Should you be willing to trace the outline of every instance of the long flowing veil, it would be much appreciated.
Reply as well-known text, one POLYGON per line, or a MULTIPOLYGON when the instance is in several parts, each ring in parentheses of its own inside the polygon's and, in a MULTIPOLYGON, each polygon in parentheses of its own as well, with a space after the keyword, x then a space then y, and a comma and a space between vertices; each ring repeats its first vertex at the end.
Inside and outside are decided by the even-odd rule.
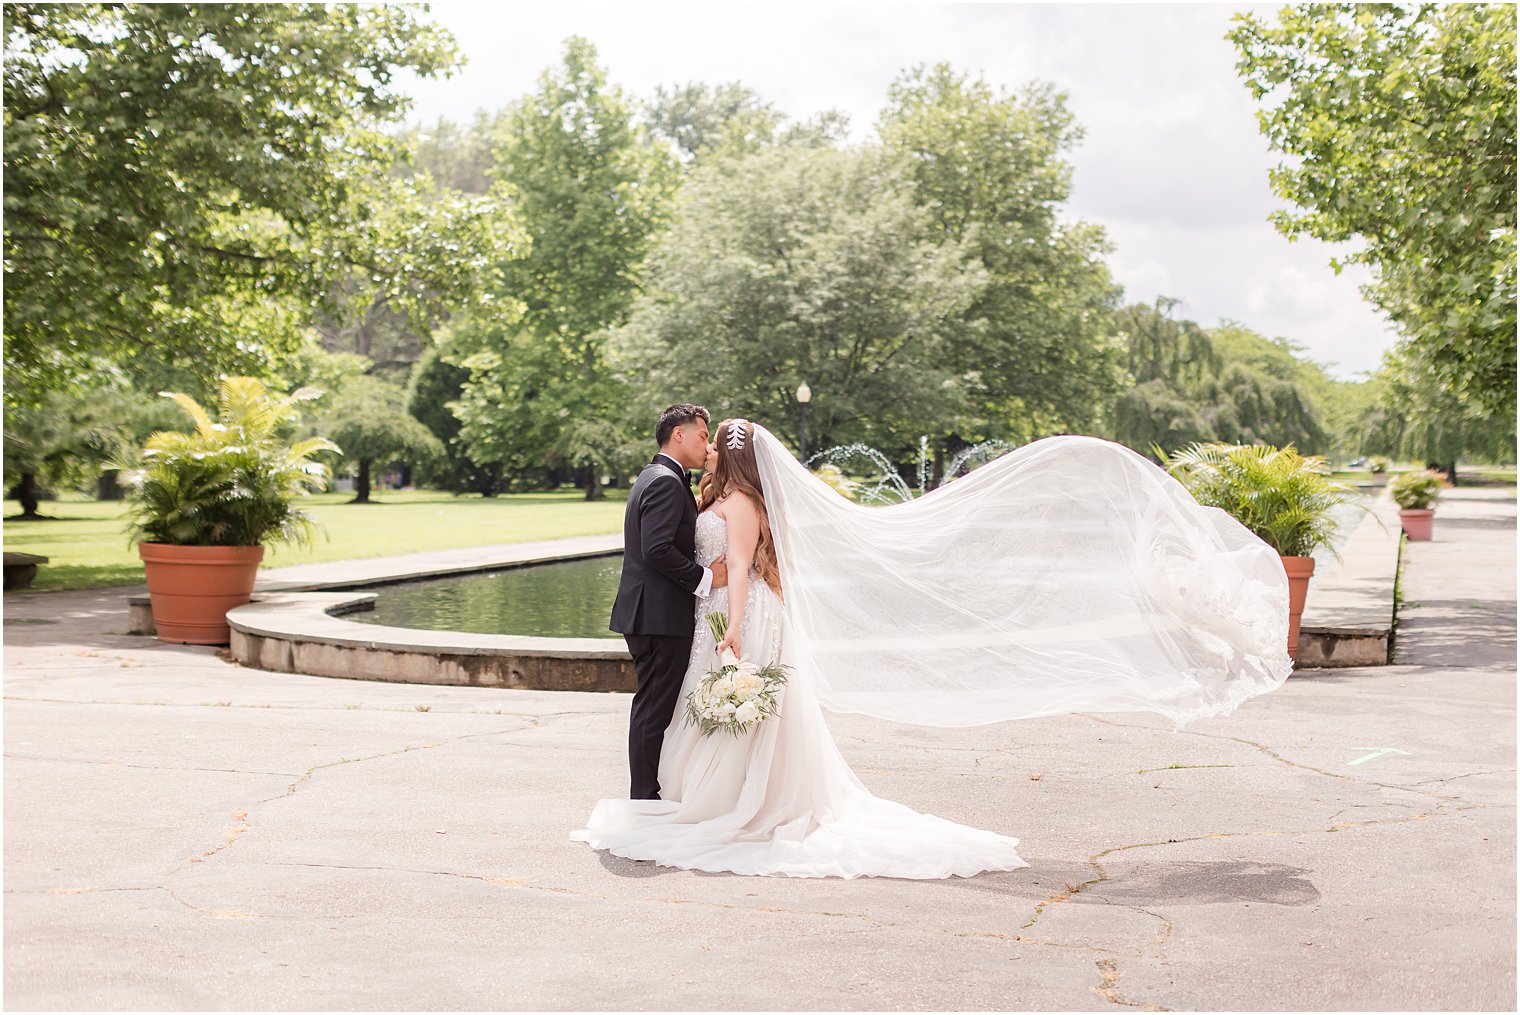
POLYGON ((812 474, 767 429, 755 424, 754 445, 781 575, 790 662, 810 668, 820 701, 832 709, 922 725, 965 726, 1078 711, 1150 711, 1165 715, 1178 727, 1201 718, 1228 714, 1246 700, 1281 686, 1293 667, 1286 650, 1288 595, 1285 573, 1275 552, 1222 510, 1201 506, 1165 471, 1121 445, 1091 437, 1061 436, 1037 440, 919 498, 888 507, 857 506, 812 474))

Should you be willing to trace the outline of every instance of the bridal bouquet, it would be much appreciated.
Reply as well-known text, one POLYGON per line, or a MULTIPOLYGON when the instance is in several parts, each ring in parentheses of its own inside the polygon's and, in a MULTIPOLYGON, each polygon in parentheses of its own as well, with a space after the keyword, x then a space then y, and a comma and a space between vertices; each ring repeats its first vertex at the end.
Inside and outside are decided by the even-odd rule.
MULTIPOLYGON (((696 724, 705 737, 722 730, 738 736, 778 712, 777 694, 786 681, 787 666, 777 663, 760 666, 748 660, 740 660, 725 648, 718 670, 709 672, 687 696, 686 714, 688 722, 696 724)), ((718 643, 726 637, 728 621, 725 613, 715 612, 706 615, 706 620, 718 643)))

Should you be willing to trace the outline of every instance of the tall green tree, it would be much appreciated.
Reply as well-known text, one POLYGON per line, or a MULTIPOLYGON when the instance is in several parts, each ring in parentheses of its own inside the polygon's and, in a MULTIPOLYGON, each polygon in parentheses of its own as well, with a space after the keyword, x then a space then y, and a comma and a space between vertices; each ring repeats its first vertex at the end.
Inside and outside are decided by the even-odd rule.
POLYGON ((370 504, 372 470, 399 461, 411 466, 443 455, 443 446, 430 430, 406 411, 404 390, 399 386, 375 376, 361 375, 345 379, 336 392, 329 394, 313 421, 314 432, 333 441, 341 448, 344 458, 357 468, 354 504, 370 504))
POLYGON ((1400 349, 1389 352, 1370 383, 1376 398, 1363 412, 1355 427, 1363 452, 1423 461, 1448 473, 1453 482, 1458 481, 1458 462, 1463 459, 1502 464, 1515 462, 1516 424, 1515 417, 1475 417, 1465 410, 1459 399, 1424 362, 1400 349))
POLYGON ((1259 372, 1233 362, 1197 387, 1193 398, 1215 440, 1236 444, 1294 445, 1308 453, 1319 449, 1327 435, 1305 393, 1293 380, 1259 372))
POLYGON ((643 104, 643 118, 655 138, 665 141, 680 161, 688 166, 708 157, 750 154, 769 146, 810 147, 837 147, 848 137, 848 116, 840 110, 826 110, 800 121, 792 121, 757 93, 738 81, 713 86, 693 81, 683 86, 657 87, 654 97, 643 104))
POLYGON ((466 450, 460 435, 462 424, 449 405, 460 399, 471 371, 453 361, 450 346, 441 343, 428 346, 414 367, 406 391, 406 410, 433 433, 442 446, 443 455, 421 464, 419 482, 457 493, 474 492, 492 498, 501 490, 505 463, 499 460, 476 461, 466 450))
POLYGON ((1220 357, 1209 334, 1194 321, 1172 317, 1172 312, 1182 301, 1174 297, 1158 296, 1153 305, 1133 304, 1115 313, 1114 323, 1123 352, 1123 360, 1131 378, 1138 384, 1160 380, 1181 390, 1218 372, 1221 366, 1220 357))
POLYGON ((1213 429, 1190 396, 1179 391, 1162 379, 1155 379, 1135 385, 1124 391, 1116 400, 1112 417, 1115 440, 1138 452, 1153 456, 1153 448, 1173 449, 1197 442, 1206 442, 1214 439, 1213 429))
POLYGON ((170 428, 180 416, 167 400, 137 392, 117 378, 105 377, 86 389, 46 392, 39 406, 17 406, 4 430, 4 472, 6 486, 12 489, 22 508, 21 520, 40 520, 39 498, 43 490, 61 486, 80 490, 93 486, 98 496, 116 500, 120 494, 114 480, 113 462, 157 430, 170 428))
MULTIPOLYGON (((1344 381, 1332 377, 1326 366, 1307 357, 1301 347, 1282 337, 1269 338, 1236 321, 1226 320, 1206 332, 1216 355, 1221 362, 1246 367, 1259 376, 1292 383, 1323 436, 1307 450, 1335 451, 1347 456, 1363 453, 1357 433, 1357 422, 1376 397, 1367 380, 1344 381)), ((1279 437, 1275 442, 1280 444, 1299 438, 1279 437)))
POLYGON ((729 136, 740 133, 756 141, 770 140, 784 116, 750 87, 736 81, 713 86, 693 81, 683 86, 658 86, 654 96, 643 105, 643 117, 653 135, 669 144, 676 156, 684 161, 691 161, 729 136))
POLYGON ((905 460, 922 433, 944 433, 963 427, 969 406, 961 376, 948 366, 947 342, 967 329, 963 319, 987 280, 968 243, 946 237, 936 229, 896 164, 877 149, 776 148, 745 156, 713 159, 695 169, 678 196, 672 225, 651 257, 647 291, 619 336, 620 361, 632 384, 643 387, 645 410, 657 411, 656 400, 697 400, 721 416, 736 414, 758 419, 795 444, 800 423, 795 391, 805 381, 813 392, 808 427, 812 447, 863 440, 905 460))
POLYGON ((397 133, 409 153, 405 160, 392 170, 403 177, 427 172, 441 187, 467 194, 487 194, 493 187, 492 171, 496 164, 495 149, 504 113, 478 110, 468 123, 461 125, 442 117, 430 126, 411 126, 397 133))
POLYGON ((570 38, 561 64, 540 76, 537 89, 510 109, 503 122, 495 174, 514 188, 519 216, 533 243, 526 256, 501 263, 502 292, 522 302, 521 323, 508 327, 491 320, 462 321, 453 339, 476 352, 463 362, 473 371, 454 410, 463 424, 460 436, 476 461, 518 461, 530 467, 566 466, 578 469, 589 500, 602 497, 600 474, 621 438, 607 433, 607 420, 615 419, 626 400, 624 388, 605 363, 607 329, 624 322, 640 286, 640 272, 651 238, 661 221, 676 176, 671 155, 635 121, 632 105, 621 89, 609 83, 589 41, 570 38))
POLYGON ((1063 156, 1083 135, 1061 92, 1041 83, 1010 95, 943 65, 914 68, 895 81, 878 127, 883 142, 908 173, 917 199, 942 236, 969 245, 988 275, 988 284, 964 315, 965 328, 945 349, 946 365, 961 378, 977 417, 974 435, 1025 440, 1050 433, 1099 429, 1121 379, 1109 318, 1121 295, 1101 257, 1111 249, 1099 227, 1088 223, 1060 224, 1055 215, 1070 193, 1071 168, 1063 156))
POLYGON ((1113 413, 1115 439, 1146 454, 1156 447, 1171 449, 1195 442, 1293 444, 1309 452, 1317 449, 1329 439, 1314 400, 1301 378, 1312 372, 1287 349, 1233 322, 1210 331, 1189 320, 1171 316, 1180 300, 1160 296, 1153 305, 1131 304, 1115 314, 1114 322, 1131 385, 1116 397, 1113 413))
POLYGON ((476 301, 494 282, 478 261, 485 250, 492 270, 512 232, 506 207, 491 199, 433 200, 431 180, 389 177, 398 142, 381 132, 409 103, 391 84, 401 69, 427 76, 447 71, 456 61, 452 41, 413 8, 381 5, 261 4, 17 4, 5 4, 5 339, 7 404, 36 403, 45 391, 83 382, 109 364, 176 363, 213 385, 219 373, 270 373, 301 344, 301 328, 317 314, 383 299, 423 319, 476 301))
POLYGON ((1251 12, 1234 15, 1239 24, 1227 35, 1239 50, 1238 68, 1255 98, 1270 103, 1257 116, 1270 145, 1290 158, 1269 173, 1274 191, 1298 207, 1272 213, 1273 224, 1288 237, 1307 234, 1329 242, 1362 241, 1363 247, 1344 261, 1370 265, 1375 279, 1362 293, 1397 324, 1405 337, 1404 356, 1448 390, 1469 414, 1513 418, 1516 410, 1516 7, 1511 4, 1312 4, 1283 7, 1274 26, 1251 12))

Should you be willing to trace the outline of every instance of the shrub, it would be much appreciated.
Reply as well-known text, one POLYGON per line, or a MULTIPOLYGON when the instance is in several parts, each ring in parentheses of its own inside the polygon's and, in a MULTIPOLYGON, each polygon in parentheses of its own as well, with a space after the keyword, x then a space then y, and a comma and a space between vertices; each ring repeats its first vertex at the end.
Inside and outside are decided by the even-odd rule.
POLYGON ((1431 469, 1420 472, 1410 472, 1399 475, 1390 482, 1389 487, 1392 497, 1401 509, 1410 510, 1425 510, 1430 509, 1439 496, 1445 484, 1444 475, 1431 469))
POLYGON ((1346 502, 1352 488, 1331 480, 1329 464, 1320 456, 1301 456, 1291 444, 1281 449, 1267 445, 1195 444, 1170 456, 1156 448, 1167 471, 1180 481, 1201 504, 1224 509, 1284 557, 1309 556, 1317 547, 1330 545, 1338 526, 1332 511, 1346 502))
POLYGON ((118 462, 131 502, 130 541, 203 546, 243 546, 283 542, 306 544, 314 531, 314 521, 294 504, 298 498, 325 488, 329 468, 310 457, 318 451, 340 451, 333 442, 317 436, 290 446, 278 432, 295 413, 299 403, 320 397, 321 390, 305 387, 284 398, 268 392, 260 381, 246 377, 228 377, 221 382, 219 416, 214 421, 204 408, 184 393, 162 393, 180 405, 196 424, 194 432, 156 431, 134 458, 118 462))

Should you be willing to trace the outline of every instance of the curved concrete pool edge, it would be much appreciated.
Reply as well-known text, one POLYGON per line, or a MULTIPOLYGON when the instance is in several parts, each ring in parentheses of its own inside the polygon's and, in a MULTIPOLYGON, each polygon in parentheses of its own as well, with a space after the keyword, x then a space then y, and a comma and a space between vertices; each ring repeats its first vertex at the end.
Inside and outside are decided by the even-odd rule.
POLYGON ((278 671, 344 678, 412 683, 550 690, 632 692, 636 686, 631 660, 623 643, 612 639, 562 638, 421 630, 360 623, 333 614, 370 607, 376 593, 281 592, 265 594, 255 601, 228 612, 232 656, 240 664, 278 671))
MULTIPOLYGON (((345 620, 339 614, 372 608, 377 593, 362 589, 420 579, 502 570, 621 553, 622 537, 618 534, 470 548, 270 569, 259 573, 251 603, 229 610, 230 654, 239 664, 277 671, 342 678, 426 684, 556 690, 631 692, 637 687, 629 652, 620 640, 483 634, 390 627, 345 620)), ((148 595, 128 596, 131 633, 154 634, 148 595)))

